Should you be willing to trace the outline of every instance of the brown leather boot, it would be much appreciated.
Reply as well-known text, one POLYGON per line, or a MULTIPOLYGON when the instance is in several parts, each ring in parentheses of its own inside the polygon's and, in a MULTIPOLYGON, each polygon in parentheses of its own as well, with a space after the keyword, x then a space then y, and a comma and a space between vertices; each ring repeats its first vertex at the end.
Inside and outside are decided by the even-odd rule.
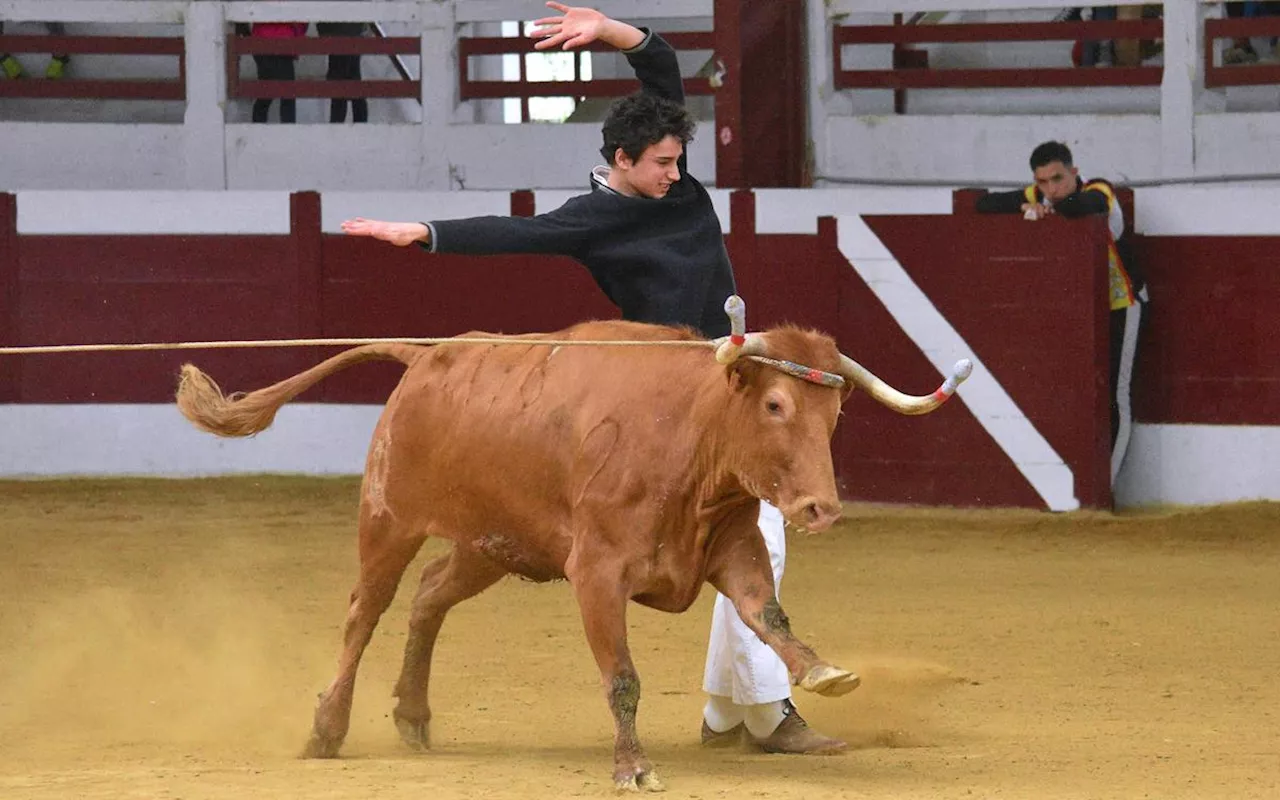
POLYGON ((784 719, 768 737, 760 738, 748 735, 750 741, 768 753, 825 755, 839 753, 847 748, 847 743, 821 734, 811 729, 788 699, 784 704, 784 719))
POLYGON ((721 748, 740 744, 745 730, 744 725, 740 723, 727 731, 721 732, 713 730, 704 718, 701 729, 701 742, 703 746, 714 748, 721 748))

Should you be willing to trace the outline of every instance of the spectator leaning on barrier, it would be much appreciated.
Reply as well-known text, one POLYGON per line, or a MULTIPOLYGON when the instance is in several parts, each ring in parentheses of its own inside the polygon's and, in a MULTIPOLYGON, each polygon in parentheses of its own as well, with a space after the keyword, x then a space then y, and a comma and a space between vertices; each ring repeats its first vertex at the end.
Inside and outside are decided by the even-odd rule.
POLYGON ((1131 386, 1138 339, 1145 305, 1148 299, 1145 283, 1125 235, 1125 222, 1122 208, 1110 183, 1100 179, 1082 181, 1069 148, 1064 143, 1049 141, 1036 146, 1029 159, 1035 182, 1020 190, 985 194, 977 199, 977 210, 982 213, 1022 213, 1025 219, 1035 222, 1056 214, 1070 218, 1094 214, 1107 214, 1110 238, 1109 257, 1111 441, 1112 445, 1111 474, 1113 483, 1122 465, 1131 432, 1131 386))
MULTIPOLYGON (((361 80, 361 56, 357 54, 329 54, 326 80, 361 80)), ((330 102, 330 123, 344 123, 346 116, 347 103, 350 103, 353 122, 358 123, 368 122, 368 104, 366 98, 333 98, 330 102)), ((364 35, 367 23, 357 22, 317 22, 317 35, 324 36, 360 37, 364 35)))
MULTIPOLYGON (((57 80, 62 78, 71 59, 69 54, 55 54, 51 56, 50 61, 46 68, 46 78, 57 80)), ((12 79, 24 78, 25 73, 21 63, 15 57, 8 53, 2 53, 0 57, 0 68, 6 76, 12 79)), ((65 24, 56 22, 42 23, 51 36, 66 36, 65 24)), ((4 22, 0 20, 0 35, 4 35, 4 22)))
MULTIPOLYGON (((297 56, 284 54, 254 54, 258 80, 278 80, 293 81, 295 77, 295 61, 297 56)), ((299 38, 306 37, 308 22, 264 22, 252 24, 251 36, 272 39, 299 38)), ((280 98, 279 115, 281 123, 296 123, 296 100, 292 98, 280 98)), ((260 98, 254 101, 252 109, 252 121, 256 123, 266 123, 272 98, 260 98)))

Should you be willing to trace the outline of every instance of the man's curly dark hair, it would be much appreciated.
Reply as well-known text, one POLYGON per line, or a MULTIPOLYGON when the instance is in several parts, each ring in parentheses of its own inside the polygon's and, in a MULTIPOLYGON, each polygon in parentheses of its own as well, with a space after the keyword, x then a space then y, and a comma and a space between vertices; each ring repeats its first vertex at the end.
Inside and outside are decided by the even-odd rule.
POLYGON ((645 91, 638 91, 615 102, 611 107, 602 128, 603 144, 600 152, 611 165, 617 149, 621 148, 633 161, 638 160, 646 148, 659 142, 670 134, 686 145, 693 139, 696 123, 683 105, 645 91))

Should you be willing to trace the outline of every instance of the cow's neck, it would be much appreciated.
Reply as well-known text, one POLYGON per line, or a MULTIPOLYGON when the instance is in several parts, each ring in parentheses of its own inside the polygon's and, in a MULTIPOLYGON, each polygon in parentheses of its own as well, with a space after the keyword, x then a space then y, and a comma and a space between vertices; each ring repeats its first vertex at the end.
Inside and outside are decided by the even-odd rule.
POLYGON ((712 371, 698 393, 688 418, 688 436, 696 442, 693 463, 694 490, 697 516, 718 516, 755 499, 746 489, 738 477, 742 470, 740 438, 746 429, 735 421, 743 413, 741 397, 730 389, 723 371, 717 369, 712 371))

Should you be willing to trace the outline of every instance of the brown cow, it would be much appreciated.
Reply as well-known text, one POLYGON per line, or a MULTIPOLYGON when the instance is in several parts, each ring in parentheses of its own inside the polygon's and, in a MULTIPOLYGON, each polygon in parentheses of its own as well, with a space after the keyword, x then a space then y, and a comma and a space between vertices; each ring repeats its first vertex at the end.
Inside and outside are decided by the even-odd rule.
POLYGON ((187 364, 176 397, 181 412, 198 427, 221 436, 247 436, 266 429, 280 406, 329 375, 364 360, 397 360, 408 366, 375 430, 365 469, 359 515, 359 579, 351 595, 337 677, 320 698, 306 756, 335 757, 347 732, 358 661, 405 570, 428 535, 450 539, 454 550, 426 565, 415 598, 393 717, 404 741, 422 748, 428 743, 428 682, 433 648, 447 610, 512 573, 538 581, 567 578, 578 599, 587 639, 599 667, 616 727, 614 779, 619 789, 662 789, 637 737, 635 721, 641 686, 626 641, 626 605, 631 600, 668 612, 685 611, 707 581, 731 600, 746 623, 783 658, 796 685, 823 695, 840 695, 858 686, 858 676, 828 664, 794 636, 775 596, 769 558, 757 526, 759 497, 773 502, 793 522, 820 531, 841 516, 829 445, 849 384, 842 391, 792 376, 759 360, 759 353, 842 375, 907 414, 932 410, 945 396, 910 398, 898 394, 840 354, 830 337, 787 327, 750 335, 744 357, 721 366, 709 346, 687 330, 617 321, 582 323, 563 332, 521 339, 699 341, 700 346, 656 347, 449 344, 433 347, 381 343, 352 349, 270 387, 228 400, 207 376, 187 364))

